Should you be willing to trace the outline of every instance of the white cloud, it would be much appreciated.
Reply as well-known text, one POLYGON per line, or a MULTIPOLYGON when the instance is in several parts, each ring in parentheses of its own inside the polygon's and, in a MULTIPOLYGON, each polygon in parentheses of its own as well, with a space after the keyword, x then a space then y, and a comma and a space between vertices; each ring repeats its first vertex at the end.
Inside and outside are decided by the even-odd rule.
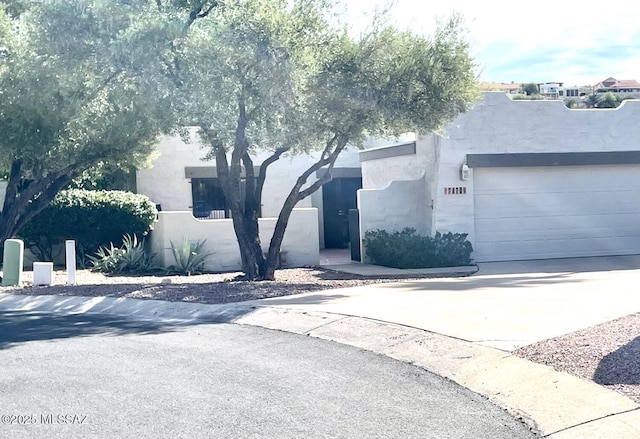
MULTIPOLYGON (((640 34, 636 25, 640 20, 640 2, 620 1, 615 8, 594 11, 592 6, 560 0, 541 0, 527 4, 493 0, 480 1, 466 0, 450 0, 446 2, 426 2, 415 0, 396 0, 392 10, 391 23, 401 28, 409 28, 419 33, 431 34, 434 30, 436 17, 445 17, 456 11, 463 14, 468 29, 473 54, 482 68, 481 78, 486 80, 523 82, 552 80, 580 84, 592 84, 610 76, 622 79, 640 79, 640 34)), ((350 16, 362 23, 362 12, 387 3, 383 0, 346 0, 350 16)))

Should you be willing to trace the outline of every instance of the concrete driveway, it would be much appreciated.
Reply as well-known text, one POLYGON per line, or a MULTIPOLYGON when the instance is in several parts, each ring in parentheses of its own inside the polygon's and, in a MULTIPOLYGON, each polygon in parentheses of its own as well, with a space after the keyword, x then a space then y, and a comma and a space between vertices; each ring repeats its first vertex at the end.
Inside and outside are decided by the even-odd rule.
POLYGON ((269 299, 252 302, 254 306, 274 306, 286 308, 319 311, 358 316, 410 326, 509 351, 525 345, 571 332, 640 311, 640 256, 609 258, 593 258, 480 264, 480 271, 472 277, 433 279, 382 284, 312 293, 297 296, 269 299))

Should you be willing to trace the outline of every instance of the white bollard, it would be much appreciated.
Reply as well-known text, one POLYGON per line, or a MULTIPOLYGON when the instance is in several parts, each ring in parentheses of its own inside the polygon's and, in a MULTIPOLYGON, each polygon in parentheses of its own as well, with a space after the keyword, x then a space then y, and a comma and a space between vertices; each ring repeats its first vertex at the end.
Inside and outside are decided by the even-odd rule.
POLYGON ((76 255, 75 240, 66 240, 66 261, 67 281, 67 285, 75 285, 76 265, 76 255))
POLYGON ((52 284, 53 276, 53 262, 33 262, 33 284, 36 286, 49 286, 52 284))

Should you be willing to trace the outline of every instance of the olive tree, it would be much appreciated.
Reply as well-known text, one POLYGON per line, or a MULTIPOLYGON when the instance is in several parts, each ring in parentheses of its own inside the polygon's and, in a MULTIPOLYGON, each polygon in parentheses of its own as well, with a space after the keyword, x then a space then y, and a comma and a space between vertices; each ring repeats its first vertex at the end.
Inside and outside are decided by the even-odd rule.
POLYGON ((323 0, 230 0, 211 10, 206 19, 192 23, 188 33, 179 45, 182 89, 187 123, 198 125, 201 139, 210 147, 230 210, 241 254, 244 273, 249 280, 274 279, 277 259, 289 218, 295 205, 329 181, 335 161, 348 144, 359 144, 366 135, 395 135, 410 131, 427 132, 437 129, 468 108, 477 96, 474 67, 459 16, 440 24, 434 35, 428 38, 388 27, 372 26, 371 30, 355 38, 331 16, 331 2, 323 0), (266 258, 262 254, 258 219, 262 193, 269 166, 287 154, 307 154, 312 151, 319 151, 319 159, 298 177, 282 206, 266 258), (271 153, 254 171, 253 153, 259 149, 271 153), (244 199, 240 194, 243 171, 246 179, 244 199), (317 180, 310 178, 319 170, 329 171, 317 180))
POLYGON ((144 2, 109 0, 54 0, 45 2, 25 2, 18 15, 12 15, 8 28, 5 14, 0 26, 0 38, 9 31, 4 43, 4 54, 0 59, 0 168, 7 181, 5 197, 0 214, 0 243, 11 237, 31 218, 48 205, 58 192, 84 171, 104 163, 120 166, 136 165, 148 157, 159 134, 172 126, 171 83, 165 61, 171 54, 170 44, 183 30, 178 20, 157 20, 157 6, 144 2))

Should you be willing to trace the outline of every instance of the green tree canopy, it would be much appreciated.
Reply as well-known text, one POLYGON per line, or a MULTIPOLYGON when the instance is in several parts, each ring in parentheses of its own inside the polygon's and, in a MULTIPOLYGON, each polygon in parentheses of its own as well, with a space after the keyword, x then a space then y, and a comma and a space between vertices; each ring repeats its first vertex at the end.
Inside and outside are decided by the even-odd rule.
POLYGON ((210 146, 231 210, 245 272, 250 279, 272 279, 277 256, 293 206, 326 183, 337 157, 348 143, 357 144, 367 135, 391 135, 409 131, 426 132, 437 129, 468 108, 477 95, 474 67, 459 16, 442 23, 430 39, 376 24, 365 34, 355 39, 336 21, 337 4, 331 0, 51 0, 44 2, 13 1, 8 12, 0 11, 0 36, 6 48, 0 62, 0 168, 9 179, 0 219, 0 242, 12 235, 29 219, 48 204, 58 191, 84 172, 95 167, 136 165, 149 155, 159 133, 168 131, 178 123, 199 126, 202 139, 210 146), (261 253, 258 223, 260 200, 268 167, 284 154, 305 153, 318 151, 318 161, 298 177, 281 210, 266 260, 261 253), (254 173, 252 153, 258 149, 272 153, 254 173), (246 171, 247 195, 240 197, 241 170, 246 171), (329 171, 318 181, 309 178, 321 169, 329 171))
POLYGON ((527 84, 522 84, 521 87, 522 92, 529 96, 538 95, 540 94, 540 90, 538 85, 535 83, 525 83, 527 84))
POLYGON ((617 108, 624 99, 620 96, 610 92, 606 92, 602 97, 600 97, 597 101, 595 105, 596 108, 617 108))
POLYGON ((156 9, 132 1, 96 0, 57 0, 31 4, 14 19, 10 31, 16 38, 8 47, 8 55, 0 59, 0 167, 8 179, 5 200, 0 217, 0 242, 10 237, 27 221, 50 202, 59 190, 84 171, 105 162, 122 166, 143 162, 152 150, 158 134, 172 125, 171 86, 167 78, 165 57, 170 53, 169 43, 182 29, 177 20, 158 20, 156 9))
POLYGON ((437 129, 468 108, 477 95, 474 67, 464 36, 460 16, 443 23, 431 39, 387 27, 377 27, 356 40, 330 19, 332 2, 322 0, 289 1, 283 0, 230 0, 212 11, 206 19, 194 23, 181 46, 183 93, 189 123, 199 125, 201 138, 209 146, 231 210, 245 273, 251 279, 271 279, 288 219, 295 204, 316 190, 330 178, 330 172, 319 181, 307 181, 319 169, 331 170, 338 156, 348 143, 358 144, 366 135, 395 135, 409 131, 427 132, 437 129), (262 190, 268 166, 284 154, 305 153, 318 150, 320 159, 300 176, 286 199, 271 240, 267 259, 263 259, 257 220, 262 190), (251 153, 258 148, 272 153, 255 174, 251 153), (246 173, 247 191, 243 205, 240 193, 240 177, 243 168, 246 173))

